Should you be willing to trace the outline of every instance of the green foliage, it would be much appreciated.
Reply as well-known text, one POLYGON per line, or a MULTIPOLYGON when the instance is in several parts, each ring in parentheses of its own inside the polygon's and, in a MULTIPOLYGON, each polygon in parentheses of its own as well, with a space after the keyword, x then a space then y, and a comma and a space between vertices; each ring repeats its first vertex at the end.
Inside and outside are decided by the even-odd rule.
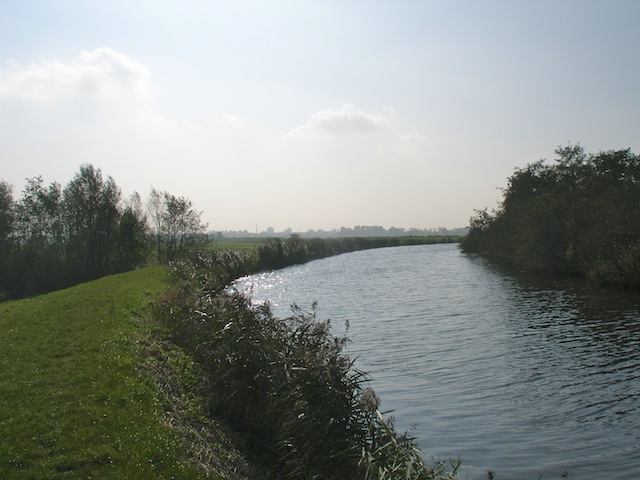
POLYGON ((14 217, 12 193, 12 186, 3 181, 0 181, 0 272, 5 272, 5 274, 0 276, 0 302, 4 299, 10 287, 10 277, 7 273, 11 270, 11 262, 12 246, 10 237, 14 229, 14 217))
POLYGON ((481 253, 529 271, 582 274, 599 283, 618 284, 633 288, 640 288, 640 159, 628 150, 601 152, 597 154, 585 154, 580 146, 568 146, 555 150, 558 157, 554 165, 539 161, 517 170, 509 179, 500 209, 490 214, 485 210, 477 212, 470 222, 469 234, 463 239, 461 246, 464 251, 481 253))
POLYGON ((8 280, 5 289, 7 296, 15 298, 50 291, 108 274, 114 271, 112 261, 119 215, 118 206, 120 199, 120 191, 111 178, 104 180, 100 170, 88 165, 81 165, 80 170, 63 190, 57 182, 45 187, 42 177, 36 177, 28 180, 20 200, 15 202, 11 198, 9 209, 13 219, 11 230, 4 243, 4 255, 9 260, 3 263, 2 276, 8 280))
MULTIPOLYGON (((109 274, 126 271, 147 265, 153 248, 150 224, 137 192, 127 201, 122 202, 120 190, 111 177, 104 179, 100 170, 90 165, 82 165, 79 171, 64 189, 56 182, 46 187, 41 176, 29 179, 20 199, 15 202, 12 197, 12 186, 0 180, 0 301, 6 298, 18 298, 63 288, 109 274)), ((200 246, 205 238, 200 216, 188 199, 153 190, 150 205, 160 261, 167 261, 176 258, 193 247, 200 246)))
POLYGON ((376 427, 372 433, 375 437, 374 443, 377 448, 363 448, 359 465, 364 474, 364 480, 428 479, 449 480, 456 478, 459 469, 461 465, 461 460, 447 462, 443 461, 436 462, 432 465, 425 464, 422 453, 418 448, 414 439, 406 433, 402 435, 398 435, 393 426, 393 418, 389 421, 380 421, 375 423, 376 427))
POLYGON ((63 194, 63 212, 65 219, 67 239, 66 245, 68 269, 72 283, 98 278, 111 272, 111 258, 118 222, 118 204, 121 198, 121 192, 111 177, 104 181, 100 170, 85 164, 65 188, 63 194))
POLYGON ((277 269, 292 265, 304 263, 310 260, 322 258, 333 255, 360 250, 405 245, 411 245, 454 242, 458 239, 454 237, 358 237, 334 238, 301 238, 297 236, 292 236, 285 240, 278 238, 272 238, 258 243, 256 247, 258 268, 262 270, 277 269))
POLYGON ((126 205, 120 216, 116 234, 115 247, 115 252, 113 260, 114 269, 119 272, 132 270, 143 266, 147 263, 151 251, 149 226, 147 218, 142 209, 142 203, 139 194, 135 193, 131 198, 128 205, 126 205))
POLYGON ((257 251, 259 264, 265 269, 277 269, 285 267, 289 265, 304 263, 308 258, 308 249, 305 243, 299 238, 291 237, 285 240, 277 238, 272 238, 258 244, 257 251))
MULTIPOLYGON (((330 322, 316 319, 314 305, 309 312, 294 306, 293 315, 285 319, 274 318, 268 305, 254 306, 247 297, 224 289, 230 279, 257 269, 301 261, 303 255, 309 255, 309 244, 296 238, 261 243, 256 252, 213 251, 173 263, 172 287, 156 305, 156 317, 171 333, 172 341, 192 354, 207 377, 206 400, 212 418, 224 418, 243 434, 255 457, 260 458, 275 478, 320 478, 333 479, 352 478, 385 479, 396 478, 419 479, 454 478, 456 467, 449 474, 442 465, 427 466, 412 437, 398 435, 391 422, 378 411, 379 401, 372 390, 366 387, 367 376, 353 366, 353 361, 343 350, 348 339, 331 334, 330 322)), ((326 247, 346 244, 336 241, 323 243, 326 247)))
POLYGON ((60 185, 55 183, 46 188, 41 177, 36 177, 28 180, 21 200, 12 206, 14 216, 13 235, 11 245, 12 258, 7 270, 11 283, 11 291, 36 292, 52 290, 66 274, 64 239, 64 221, 62 211, 62 194, 60 185))

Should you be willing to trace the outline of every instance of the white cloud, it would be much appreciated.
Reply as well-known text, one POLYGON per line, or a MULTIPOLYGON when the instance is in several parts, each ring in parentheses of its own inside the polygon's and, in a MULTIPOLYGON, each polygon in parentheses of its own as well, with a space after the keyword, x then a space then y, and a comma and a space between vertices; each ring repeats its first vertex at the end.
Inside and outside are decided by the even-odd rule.
POLYGON ((387 117, 383 114, 378 112, 374 113, 369 113, 358 110, 353 104, 345 104, 340 110, 331 108, 315 113, 306 124, 298 127, 290 131, 284 138, 289 139, 302 138, 318 134, 322 134, 334 136, 355 135, 367 135, 376 133, 388 127, 389 121, 387 117))
POLYGON ((219 119, 222 123, 232 127, 239 128, 245 128, 246 126, 245 122, 240 116, 233 114, 222 114, 219 119))
POLYGON ((110 102, 117 99, 121 103, 138 105, 149 101, 149 91, 148 82, 149 72, 146 67, 107 47, 101 47, 92 52, 82 51, 78 61, 64 63, 57 60, 36 62, 28 66, 21 66, 12 61, 5 70, 0 71, 0 102, 8 100, 25 101, 47 105, 60 100, 67 100, 74 97, 80 97, 84 100, 91 99, 110 102))
POLYGON ((211 130, 193 122, 183 121, 162 114, 154 109, 150 72, 147 67, 110 48, 105 47, 83 52, 74 61, 41 60, 28 65, 18 65, 14 62, 0 69, 0 131, 5 132, 0 143, 0 158, 11 158, 11 165, 2 172, 7 180, 19 187, 23 178, 40 174, 45 178, 66 182, 81 163, 91 163, 116 179, 121 186, 143 190, 151 184, 161 185, 161 176, 175 179, 177 166, 184 170, 196 159, 201 160, 211 148, 211 130))

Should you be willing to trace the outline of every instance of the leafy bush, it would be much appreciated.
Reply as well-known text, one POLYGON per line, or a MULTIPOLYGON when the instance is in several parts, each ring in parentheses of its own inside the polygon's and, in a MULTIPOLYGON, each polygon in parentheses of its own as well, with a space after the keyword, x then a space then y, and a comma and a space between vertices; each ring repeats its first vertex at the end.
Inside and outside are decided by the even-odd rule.
POLYGON ((601 152, 597 154, 585 154, 580 146, 556 149, 557 163, 551 164, 540 161, 519 169, 509 178, 500 207, 491 213, 481 209, 470 221, 469 233, 460 244, 464 251, 478 253, 513 265, 522 270, 558 273, 582 274, 599 283, 619 284, 632 288, 640 288, 640 181, 640 158, 628 150, 601 152))

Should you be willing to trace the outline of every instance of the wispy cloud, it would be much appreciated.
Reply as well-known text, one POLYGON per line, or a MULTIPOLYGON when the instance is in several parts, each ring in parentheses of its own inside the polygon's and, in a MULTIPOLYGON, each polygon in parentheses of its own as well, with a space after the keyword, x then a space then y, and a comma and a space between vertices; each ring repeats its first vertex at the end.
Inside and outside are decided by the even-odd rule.
POLYGON ((424 135, 412 132, 409 132, 404 134, 400 136, 400 141, 404 143, 414 144, 418 144, 427 142, 428 138, 424 135))
POLYGON ((284 136, 288 140, 316 135, 344 136, 347 135, 367 135, 374 134, 389 126, 389 121, 386 115, 378 112, 370 113, 359 110, 352 104, 345 104, 342 108, 338 109, 331 108, 317 112, 312 116, 306 124, 295 128, 284 136))

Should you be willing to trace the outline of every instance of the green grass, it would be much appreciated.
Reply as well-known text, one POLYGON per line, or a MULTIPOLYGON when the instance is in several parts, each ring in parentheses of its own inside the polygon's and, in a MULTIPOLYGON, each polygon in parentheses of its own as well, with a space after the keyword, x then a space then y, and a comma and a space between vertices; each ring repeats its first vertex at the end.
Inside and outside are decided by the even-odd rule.
POLYGON ((124 479, 198 478, 197 471, 181 462, 181 447, 175 433, 162 420, 163 402, 156 387, 140 369, 140 349, 137 341, 148 327, 139 317, 148 303, 164 290, 166 271, 161 267, 152 267, 128 273, 112 276, 64 290, 26 300, 0 303, 0 478, 22 479, 43 478, 51 479, 76 478, 124 479))
POLYGON ((238 239, 227 239, 217 240, 211 243, 211 248, 217 249, 230 250, 249 250, 253 248, 265 239, 253 238, 240 238, 238 239))

